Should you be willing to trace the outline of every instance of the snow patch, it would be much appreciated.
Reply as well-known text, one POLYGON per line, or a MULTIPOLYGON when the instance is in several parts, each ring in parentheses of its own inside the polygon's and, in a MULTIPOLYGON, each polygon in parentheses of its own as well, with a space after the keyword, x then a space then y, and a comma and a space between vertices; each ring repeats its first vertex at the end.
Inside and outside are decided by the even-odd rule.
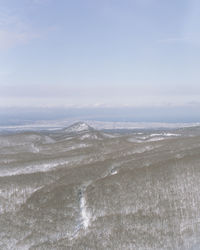
POLYGON ((83 227, 85 230, 89 227, 91 220, 91 216, 89 210, 88 212, 87 204, 86 191, 87 187, 91 184, 91 181, 87 183, 83 186, 82 187, 80 191, 79 189, 80 194, 79 192, 80 208, 81 223, 83 227))
POLYGON ((80 205, 81 213, 82 221, 84 229, 87 229, 90 223, 90 215, 87 210, 87 208, 86 199, 84 195, 83 195, 80 200, 80 205))
POLYGON ((156 138, 152 138, 148 140, 147 141, 147 142, 151 142, 160 141, 166 139, 163 137, 154 137, 156 138))
POLYGON ((113 170, 112 172, 111 170, 111 175, 115 175, 119 172, 117 170, 113 170))
POLYGON ((158 134, 155 133, 153 134, 151 134, 150 137, 162 136, 169 137, 175 137, 180 136, 180 134, 170 133, 156 133, 158 134))
POLYGON ((9 170, 8 169, 4 169, 0 171, 0 177, 9 176, 19 175, 24 174, 29 174, 39 172, 47 172, 54 168, 68 164, 70 162, 65 160, 66 161, 61 161, 46 163, 35 165, 30 165, 23 168, 13 168, 9 170))
POLYGON ((77 123, 76 123, 72 125, 65 129, 66 132, 72 133, 77 132, 81 132, 93 130, 90 126, 83 122, 79 122, 77 123))

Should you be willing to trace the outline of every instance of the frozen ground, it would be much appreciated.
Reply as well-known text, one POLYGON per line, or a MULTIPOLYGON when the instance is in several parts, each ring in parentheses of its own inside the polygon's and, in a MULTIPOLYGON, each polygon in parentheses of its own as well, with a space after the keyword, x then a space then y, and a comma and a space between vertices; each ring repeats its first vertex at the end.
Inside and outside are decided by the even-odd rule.
MULTIPOLYGON (((25 127, 13 128, 11 133, 4 129, 4 133, 0 137, 0 249, 72 249, 77 250, 92 249, 121 249, 200 249, 200 128, 196 126, 187 128, 182 126, 154 126, 144 129, 144 124, 139 127, 135 125, 135 130, 119 131, 125 127, 121 124, 103 126, 99 123, 93 124, 77 123, 67 128, 49 126, 43 131, 35 129, 35 131, 25 131, 25 127), (110 129, 109 132, 97 130, 96 128, 110 129)), ((133 129, 133 125, 128 124, 126 128, 133 129)))

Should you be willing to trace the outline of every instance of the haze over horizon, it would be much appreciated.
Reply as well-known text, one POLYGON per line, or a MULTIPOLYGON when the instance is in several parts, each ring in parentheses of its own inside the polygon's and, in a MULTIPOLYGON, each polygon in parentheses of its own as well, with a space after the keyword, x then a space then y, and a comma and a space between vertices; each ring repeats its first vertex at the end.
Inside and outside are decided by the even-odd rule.
POLYGON ((157 108, 186 107, 194 113, 200 108, 199 57, 200 33, 199 29, 200 19, 199 11, 200 3, 195 0, 186 0, 180 1, 176 0, 164 1, 153 0, 95 1, 88 0, 84 1, 22 0, 18 1, 6 0, 0 0, 0 108, 16 107, 23 108, 38 108, 43 107, 56 108, 113 108, 132 107, 136 108, 151 107, 157 108))

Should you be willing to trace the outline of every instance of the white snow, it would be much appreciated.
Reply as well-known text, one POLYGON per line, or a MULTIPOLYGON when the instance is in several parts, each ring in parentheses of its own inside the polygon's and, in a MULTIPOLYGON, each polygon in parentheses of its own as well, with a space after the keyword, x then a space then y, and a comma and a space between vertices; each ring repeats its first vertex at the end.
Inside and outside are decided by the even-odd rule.
POLYGON ((153 133, 155 134, 151 134, 150 137, 160 136, 171 137, 175 137, 180 136, 180 134, 170 133, 153 133))
POLYGON ((80 132, 87 131, 91 130, 91 127, 86 124, 87 123, 81 122, 77 122, 79 123, 76 123, 65 129, 66 132, 80 132))
POLYGON ((160 141, 166 139, 163 137, 155 137, 153 138, 152 138, 148 140, 147 141, 147 142, 151 142, 160 141))
POLYGON ((69 151, 77 149, 90 147, 90 145, 84 143, 80 143, 80 144, 75 145, 68 147, 70 148, 65 149, 65 151, 69 151))
POLYGON ((39 153, 40 152, 39 148, 34 145, 36 144, 31 144, 31 148, 30 151, 34 153, 39 153))
POLYGON ((90 223, 90 215, 88 211, 87 212, 86 199, 84 195, 84 193, 81 197, 80 201, 80 205, 81 213, 82 221, 84 229, 87 229, 90 223))
POLYGON ((115 175, 119 172, 116 170, 112 171, 111 170, 111 175, 115 175))
POLYGON ((10 169, 1 169, 0 174, 1 177, 5 176, 9 176, 25 174, 29 174, 39 172, 46 172, 52 169, 57 167, 62 166, 69 163, 68 161, 58 161, 56 162, 52 162, 46 163, 35 165, 31 165, 19 168, 13 168, 9 170, 10 169))
POLYGON ((164 136, 176 136, 174 137, 180 136, 180 134, 168 133, 163 133, 164 136))

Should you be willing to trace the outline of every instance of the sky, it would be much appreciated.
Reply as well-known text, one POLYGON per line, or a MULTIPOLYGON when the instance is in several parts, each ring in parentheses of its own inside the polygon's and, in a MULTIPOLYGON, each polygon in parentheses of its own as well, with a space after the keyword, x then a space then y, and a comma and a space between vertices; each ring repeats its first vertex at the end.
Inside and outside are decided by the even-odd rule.
POLYGON ((0 0, 0 108, 9 107, 79 107, 113 107, 200 107, 200 7, 200 0, 63 0, 0 0))

